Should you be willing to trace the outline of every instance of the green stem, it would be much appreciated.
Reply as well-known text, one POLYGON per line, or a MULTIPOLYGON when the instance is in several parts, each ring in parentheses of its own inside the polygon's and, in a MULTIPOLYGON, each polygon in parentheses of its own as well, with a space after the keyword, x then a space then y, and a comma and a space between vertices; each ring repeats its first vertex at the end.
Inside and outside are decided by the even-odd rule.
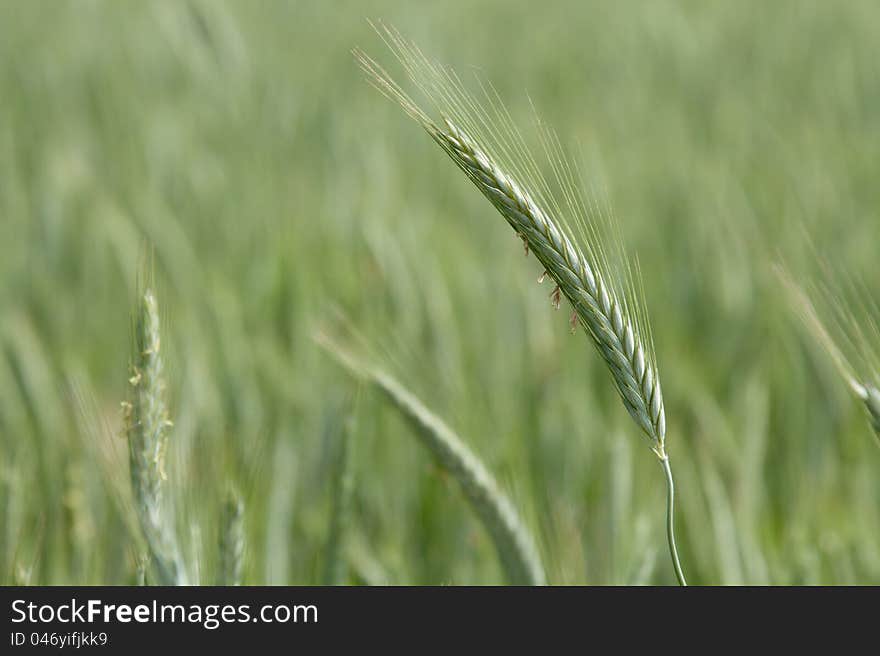
POLYGON ((673 479, 668 457, 665 455, 660 459, 666 475, 667 483, 667 537, 671 556, 678 581, 681 586, 687 586, 684 574, 681 567, 675 541, 674 530, 674 486, 673 479))

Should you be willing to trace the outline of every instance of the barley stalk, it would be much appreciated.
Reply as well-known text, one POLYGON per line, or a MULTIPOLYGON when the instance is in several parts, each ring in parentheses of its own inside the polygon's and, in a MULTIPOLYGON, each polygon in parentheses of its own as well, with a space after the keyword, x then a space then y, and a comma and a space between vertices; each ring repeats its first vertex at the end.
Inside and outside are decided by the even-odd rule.
POLYGON ((354 478, 352 468, 352 435, 355 429, 354 416, 347 417, 342 433, 335 465, 335 474, 333 478, 333 505, 325 553, 323 581, 325 585, 340 585, 345 581, 346 565, 343 550, 345 539, 345 527, 348 520, 354 485, 354 478))
POLYGON ((326 335, 318 334, 317 341, 353 375, 376 387, 409 424, 420 441, 457 483, 472 509, 479 518, 492 539, 508 581, 514 585, 544 585, 546 580, 535 543, 507 496, 499 488, 494 478, 479 458, 447 425, 395 379, 383 370, 368 365, 358 360, 326 335))
POLYGON ((644 304, 626 268, 613 270, 595 228, 589 221, 588 212, 572 170, 553 135, 545 135, 544 143, 562 199, 558 201, 503 107, 489 111, 464 91, 455 75, 429 62, 418 49, 390 28, 380 29, 380 34, 405 68, 411 80, 437 105, 442 118, 441 124, 430 118, 374 60, 358 50, 354 55, 374 86, 396 102, 421 125, 514 229, 556 284, 553 295, 554 305, 558 308, 561 294, 571 303, 575 318, 584 328, 610 371, 616 390, 628 412, 645 435, 663 467, 667 482, 667 536, 676 575, 681 584, 685 584, 674 541, 673 516, 674 489, 666 446, 666 418, 657 366, 644 304), (585 238, 582 249, 570 236, 567 225, 577 221, 585 238))
POLYGON ((167 516, 163 501, 165 476, 164 462, 167 445, 167 431, 171 425, 165 403, 165 383, 163 377, 163 363, 160 351, 159 318, 155 296, 148 288, 140 297, 135 317, 134 336, 134 358, 130 381, 132 394, 130 402, 126 403, 126 431, 129 447, 130 474, 139 522, 150 554, 157 581, 162 585, 182 585, 185 581, 171 519, 167 516))
POLYGON ((244 505, 240 495, 235 490, 229 489, 223 507, 221 522, 220 545, 220 556, 218 585, 231 586, 241 585, 244 559, 244 505))

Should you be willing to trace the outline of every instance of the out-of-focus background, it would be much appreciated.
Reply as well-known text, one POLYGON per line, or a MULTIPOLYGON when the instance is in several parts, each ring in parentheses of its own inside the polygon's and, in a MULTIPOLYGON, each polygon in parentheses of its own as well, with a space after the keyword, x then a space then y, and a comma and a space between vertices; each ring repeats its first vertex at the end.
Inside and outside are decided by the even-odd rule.
POLYGON ((354 414, 352 504, 344 529, 344 583, 485 584, 504 581, 491 543, 456 488, 377 395, 359 387, 312 342, 315 328, 340 313, 387 358, 386 364, 464 437, 497 476, 537 536, 550 583, 673 583, 665 542, 663 472, 617 399, 602 363, 583 334, 571 335, 566 311, 553 312, 536 262, 495 212, 422 132, 365 82, 349 51, 358 45, 399 73, 366 18, 382 18, 467 79, 472 68, 492 82, 514 115, 529 118, 529 97, 541 116, 586 157, 599 198, 614 207, 625 247, 639 257, 667 403, 669 449, 677 477, 679 549, 691 583, 880 583, 880 455, 861 409, 792 315, 771 265, 784 260, 798 280, 821 275, 815 251, 878 293, 877 253, 880 240, 880 9, 875 2, 414 2, 0 2, 0 582, 36 584, 133 583, 140 549, 132 517, 120 402, 129 394, 130 319, 145 249, 150 249, 160 305, 172 418, 167 487, 189 567, 206 583, 216 570, 217 520, 226 486, 234 483, 245 495, 246 583, 308 584, 321 582, 343 424, 354 414))

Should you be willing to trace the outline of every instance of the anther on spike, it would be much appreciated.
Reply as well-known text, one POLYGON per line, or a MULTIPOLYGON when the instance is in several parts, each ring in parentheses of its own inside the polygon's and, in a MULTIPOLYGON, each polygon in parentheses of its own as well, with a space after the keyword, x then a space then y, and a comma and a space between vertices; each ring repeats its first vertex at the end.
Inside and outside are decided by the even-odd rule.
POLYGON ((559 310, 561 303, 561 290, 559 285, 556 285, 550 295, 552 305, 555 310, 559 310))

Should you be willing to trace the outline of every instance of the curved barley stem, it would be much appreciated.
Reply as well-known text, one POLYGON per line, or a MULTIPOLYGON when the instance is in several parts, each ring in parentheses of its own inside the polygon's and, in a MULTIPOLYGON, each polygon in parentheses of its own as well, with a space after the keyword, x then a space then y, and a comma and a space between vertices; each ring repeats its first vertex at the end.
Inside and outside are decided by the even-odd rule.
POLYGON ((687 586, 686 580, 680 563, 675 540, 674 529, 674 485, 673 478, 668 456, 664 456, 661 461, 666 477, 667 487, 666 519, 667 539, 671 557, 678 582, 682 586, 687 586))

